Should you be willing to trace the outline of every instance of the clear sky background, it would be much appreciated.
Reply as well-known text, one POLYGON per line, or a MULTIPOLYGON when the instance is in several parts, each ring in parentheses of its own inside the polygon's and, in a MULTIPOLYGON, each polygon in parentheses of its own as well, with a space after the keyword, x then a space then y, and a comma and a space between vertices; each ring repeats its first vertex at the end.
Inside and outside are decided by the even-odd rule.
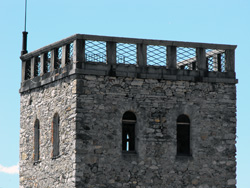
MULTIPOLYGON (((250 127, 249 123, 250 107, 250 14, 250 0, 211 0, 207 1, 197 0, 44 0, 40 1, 28 0, 27 29, 28 33, 28 51, 30 52, 44 46, 77 33, 86 34, 114 36, 153 39, 230 44, 238 45, 236 52, 236 70, 239 81, 237 85, 237 181, 238 188, 249 188, 250 170, 250 127)), ((21 74, 21 62, 19 58, 21 49, 22 37, 22 32, 24 29, 24 0, 0 0, 0 113, 0 188, 17 188, 19 183, 18 174, 19 150, 19 126, 20 100, 19 93, 21 74)))

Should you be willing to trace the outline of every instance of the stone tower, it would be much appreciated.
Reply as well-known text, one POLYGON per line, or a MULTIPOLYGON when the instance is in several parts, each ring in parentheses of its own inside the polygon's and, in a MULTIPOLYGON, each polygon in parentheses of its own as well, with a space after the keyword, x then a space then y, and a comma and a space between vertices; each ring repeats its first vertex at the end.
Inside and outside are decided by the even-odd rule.
POLYGON ((22 81, 20 91, 21 96, 20 133, 20 188, 68 187, 91 188, 202 188, 236 188, 236 149, 235 145, 236 131, 236 83, 234 63, 236 46, 228 45, 197 43, 110 37, 77 34, 21 56, 22 64, 22 81))

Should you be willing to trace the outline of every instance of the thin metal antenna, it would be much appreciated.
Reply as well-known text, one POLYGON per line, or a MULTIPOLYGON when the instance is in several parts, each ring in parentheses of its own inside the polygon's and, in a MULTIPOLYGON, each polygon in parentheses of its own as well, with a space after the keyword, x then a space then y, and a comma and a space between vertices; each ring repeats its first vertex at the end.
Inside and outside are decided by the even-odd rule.
POLYGON ((27 0, 25 0, 25 18, 24 27, 24 31, 26 31, 26 27, 27 17, 27 0))
POLYGON ((27 38, 28 32, 26 32, 26 28, 27 14, 27 0, 25 0, 25 18, 24 27, 24 31, 22 32, 23 34, 22 48, 21 55, 23 55, 27 53, 28 53, 27 48, 27 38))

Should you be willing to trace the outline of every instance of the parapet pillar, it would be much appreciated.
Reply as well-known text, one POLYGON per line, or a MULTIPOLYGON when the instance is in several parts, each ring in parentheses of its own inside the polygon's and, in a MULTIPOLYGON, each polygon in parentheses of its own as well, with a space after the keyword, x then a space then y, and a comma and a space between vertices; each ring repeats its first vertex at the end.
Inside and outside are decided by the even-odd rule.
POLYGON ((142 44, 137 44, 137 63, 139 66, 140 67, 146 67, 147 65, 147 47, 146 45, 141 43, 142 44))
POLYGON ((40 58, 41 66, 41 70, 40 75, 43 75, 45 71, 45 54, 41 54, 40 58))
POLYGON ((34 56, 31 60, 31 79, 35 77, 35 63, 36 59, 34 56))
POLYGON ((74 39, 73 46, 73 66, 76 68, 82 68, 82 63, 85 62, 85 40, 81 39, 76 39, 75 41, 74 39))
POLYGON ((110 65, 108 69, 109 75, 111 76, 115 76, 116 74, 116 43, 114 42, 107 42, 106 45, 106 54, 107 64, 109 64, 110 65))
POLYGON ((67 45, 63 45, 65 46, 62 46, 62 59, 61 62, 62 60, 61 64, 62 62, 61 66, 64 67, 65 67, 67 59, 67 45))
POLYGON ((21 79, 23 83, 25 81, 26 67, 26 61, 22 61, 22 72, 21 79))
POLYGON ((167 46, 167 59, 168 69, 175 69, 173 70, 177 69, 176 59, 176 55, 177 49, 176 51, 176 46, 167 46))
POLYGON ((56 49, 52 49, 54 50, 51 50, 51 63, 50 72, 54 71, 55 69, 56 57, 57 59, 56 55, 57 57, 56 49))
POLYGON ((233 49, 227 49, 229 50, 225 50, 226 62, 226 72, 235 72, 235 50, 233 49))
POLYGON ((116 43, 114 42, 107 42, 106 47, 107 53, 106 51, 107 55, 107 64, 115 65, 116 63, 116 43))
POLYGON ((204 48, 196 48, 196 55, 198 70, 206 71, 207 69, 206 56, 206 52, 204 48))

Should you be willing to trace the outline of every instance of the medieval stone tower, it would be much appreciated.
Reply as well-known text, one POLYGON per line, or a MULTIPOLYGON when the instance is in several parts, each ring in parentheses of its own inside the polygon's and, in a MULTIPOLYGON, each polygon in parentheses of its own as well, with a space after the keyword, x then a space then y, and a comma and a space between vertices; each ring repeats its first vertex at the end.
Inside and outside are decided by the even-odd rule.
POLYGON ((234 64, 236 46, 212 44, 110 37, 77 34, 62 40, 21 56, 22 64, 22 81, 20 91, 21 96, 20 163, 20 188, 46 188, 50 187, 67 188, 180 188, 236 188, 236 161, 235 157, 236 149, 235 145, 236 131, 236 82, 234 64))

